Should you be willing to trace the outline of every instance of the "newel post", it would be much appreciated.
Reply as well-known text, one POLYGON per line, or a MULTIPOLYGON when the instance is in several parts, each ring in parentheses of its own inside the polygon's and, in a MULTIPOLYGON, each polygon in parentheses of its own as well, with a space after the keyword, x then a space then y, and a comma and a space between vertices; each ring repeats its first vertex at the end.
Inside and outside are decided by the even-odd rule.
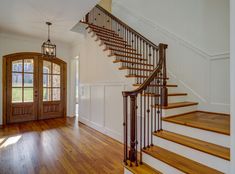
POLYGON ((137 146, 136 131, 137 127, 136 126, 137 120, 136 109, 137 105, 136 107, 136 100, 137 96, 135 93, 134 95, 130 95, 130 132, 131 130, 130 135, 130 146, 129 155, 129 159, 131 162, 135 162, 137 159, 137 153, 136 144, 137 146))
POLYGON ((168 45, 161 43, 159 45, 159 55, 161 60, 161 57, 163 61, 162 68, 162 75, 163 79, 162 84, 163 85, 161 89, 161 103, 163 106, 167 106, 168 104, 168 90, 166 84, 167 86, 167 74, 166 59, 166 50, 168 46, 168 45))

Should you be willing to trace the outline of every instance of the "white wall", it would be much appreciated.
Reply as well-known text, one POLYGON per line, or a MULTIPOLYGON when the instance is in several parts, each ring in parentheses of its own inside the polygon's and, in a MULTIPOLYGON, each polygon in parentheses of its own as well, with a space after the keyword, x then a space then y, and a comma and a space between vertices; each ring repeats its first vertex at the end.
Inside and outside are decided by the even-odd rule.
MULTIPOLYGON (((35 38, 33 38, 25 36, 21 36, 14 34, 0 33, 0 71, 2 74, 2 56, 13 53, 20 52, 40 52, 41 50, 41 45, 43 41, 43 40, 35 38)), ((71 46, 67 44, 58 42, 55 41, 55 42, 57 46, 57 56, 66 62, 67 62, 67 66, 68 72, 67 77, 68 75, 67 88, 67 113, 69 117, 70 115, 70 87, 71 89, 70 80, 70 63, 71 53, 70 49, 71 46)), ((2 124, 2 84, 1 82, 0 85, 0 124, 2 124)), ((2 76, 0 76, 0 81, 2 82, 2 76)))
POLYGON ((168 44, 167 57, 168 70, 170 79, 178 84, 181 90, 189 94, 189 99, 200 102, 199 109, 208 111, 217 112, 229 113, 230 94, 229 91, 229 0, 207 0, 209 1, 200 0, 196 1, 192 0, 167 0, 163 1, 157 0, 150 0, 146 1, 138 0, 114 0, 112 10, 115 15, 155 43, 162 42, 168 44))
POLYGON ((230 82, 231 96, 232 96, 230 100, 231 100, 231 108, 230 110, 231 114, 231 118, 230 125, 231 125, 230 129, 231 135, 230 133, 231 141, 231 146, 229 147, 232 147, 230 152, 231 160, 231 169, 230 174, 235 173, 235 133, 235 93, 235 0, 230 0, 230 50, 231 54, 230 63, 230 82))
MULTIPOLYGON (((201 49, 210 54, 217 54, 227 52, 229 51, 229 0, 196 0, 163 0, 149 0, 145 1, 141 0, 113 0, 114 4, 118 3, 124 6, 129 10, 139 15, 156 24, 166 29, 180 37, 180 38, 189 42, 196 47, 201 49)), ((127 17, 131 19, 130 15, 127 17)), ((114 10, 113 13, 117 13, 114 10)))
POLYGON ((74 45, 73 50, 73 56, 80 54, 79 55, 79 61, 80 88, 79 95, 80 93, 79 108, 79 120, 84 123, 122 142, 123 128, 122 124, 123 122, 123 111, 122 104, 123 106, 122 91, 130 89, 130 85, 133 81, 124 77, 125 74, 126 73, 118 70, 118 65, 111 63, 115 58, 107 57, 108 53, 103 51, 104 47, 99 47, 99 42, 94 42, 95 38, 90 37, 92 34, 85 33, 85 38, 78 43, 74 45))

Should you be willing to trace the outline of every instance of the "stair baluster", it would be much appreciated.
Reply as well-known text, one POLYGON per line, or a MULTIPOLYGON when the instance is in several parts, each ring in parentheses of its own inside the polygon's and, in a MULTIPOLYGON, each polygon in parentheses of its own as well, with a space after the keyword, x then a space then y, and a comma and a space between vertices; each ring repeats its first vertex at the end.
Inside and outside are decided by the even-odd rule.
POLYGON ((162 129, 162 106, 167 106, 167 92, 166 53, 167 45, 161 43, 156 45, 126 24, 98 5, 89 12, 81 22, 88 24, 88 27, 96 33, 97 39, 102 41, 106 46, 105 50, 110 50, 111 54, 116 56, 116 61, 122 62, 122 67, 127 68, 130 76, 134 76, 136 80, 136 84, 140 85, 137 89, 130 91, 123 91, 123 128, 124 134, 123 138, 124 144, 124 161, 125 165, 135 165, 142 164, 142 148, 145 149, 150 148, 153 144, 153 137, 152 132, 156 132, 162 129), (139 150, 141 155, 136 154, 139 150), (158 106, 153 108, 152 106, 158 106))

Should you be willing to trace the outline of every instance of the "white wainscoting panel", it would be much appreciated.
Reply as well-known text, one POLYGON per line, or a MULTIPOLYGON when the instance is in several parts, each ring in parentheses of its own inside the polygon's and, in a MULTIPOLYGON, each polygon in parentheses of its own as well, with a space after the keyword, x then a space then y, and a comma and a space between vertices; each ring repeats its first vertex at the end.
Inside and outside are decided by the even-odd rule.
POLYGON ((79 121, 105 134, 121 142, 122 142, 123 132, 123 104, 122 91, 129 88, 129 86, 121 83, 100 83, 96 84, 80 84, 80 100, 79 117, 79 121))
POLYGON ((124 86, 122 85, 108 85, 106 86, 105 87, 105 128, 109 130, 112 130, 115 135, 119 139, 121 139, 123 132, 123 124, 122 126, 123 120, 123 104, 122 91, 124 91, 124 86))
POLYGON ((95 85, 90 87, 91 92, 90 93, 90 109, 91 117, 90 121, 101 126, 104 126, 104 87, 103 85, 99 85, 95 86, 95 85))

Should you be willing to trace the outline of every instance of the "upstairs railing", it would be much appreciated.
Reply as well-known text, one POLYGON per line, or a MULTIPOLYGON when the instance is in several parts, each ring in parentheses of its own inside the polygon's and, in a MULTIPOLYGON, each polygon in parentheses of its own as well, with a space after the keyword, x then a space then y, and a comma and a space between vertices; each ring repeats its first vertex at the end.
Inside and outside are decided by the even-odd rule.
MULTIPOLYGON (((129 67, 129 76, 136 77, 136 84, 138 88, 132 91, 123 91, 123 101, 124 119, 123 123, 124 129, 124 163, 128 166, 128 160, 131 161, 130 166, 133 162, 137 165, 142 163, 142 150, 150 147, 153 143, 153 133, 162 129, 162 106, 166 106, 168 104, 167 97, 167 92, 166 53, 167 44, 162 44, 156 45, 136 31, 116 17, 98 5, 97 4, 86 16, 82 21, 92 26, 97 26, 111 30, 118 34, 120 38, 122 38, 124 42, 116 42, 111 45, 121 45, 126 51, 120 54, 120 50, 111 50, 111 54, 116 55, 117 60, 123 60, 122 67, 129 67), (139 156, 137 152, 139 148, 140 154, 139 156)), ((109 44, 113 41, 112 37, 108 40, 103 39, 102 43, 109 44)), ((102 34, 98 37, 102 38, 102 34)))

